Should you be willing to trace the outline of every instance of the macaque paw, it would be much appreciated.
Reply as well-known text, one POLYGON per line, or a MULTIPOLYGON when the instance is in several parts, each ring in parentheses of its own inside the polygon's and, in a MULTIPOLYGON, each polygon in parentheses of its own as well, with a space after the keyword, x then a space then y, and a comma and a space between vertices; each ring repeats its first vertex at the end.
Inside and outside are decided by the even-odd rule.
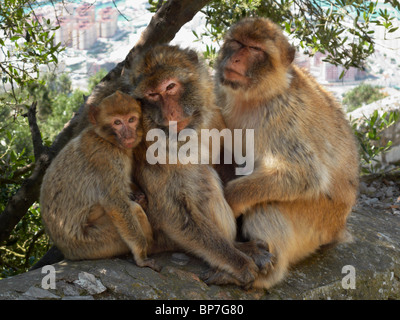
POLYGON ((154 259, 152 259, 146 258, 148 259, 144 259, 139 262, 135 263, 139 266, 142 267, 148 267, 152 269, 157 272, 160 272, 162 268, 154 259))
POLYGON ((230 284, 241 285, 241 283, 231 275, 227 272, 212 268, 205 271, 201 274, 200 275, 200 279, 206 283, 208 285, 228 285, 230 284))
POLYGON ((248 290, 252 288, 254 281, 254 277, 247 278, 247 275, 243 274, 245 279, 239 280, 230 274, 224 271, 216 269, 210 268, 212 269, 207 270, 200 275, 200 279, 208 285, 230 285, 235 284, 233 285, 241 286, 243 289, 248 290))
POLYGON ((235 247, 247 255, 252 259, 259 269, 261 274, 266 274, 273 268, 274 260, 274 256, 269 251, 269 246, 262 241, 258 240, 252 240, 252 241, 237 243, 236 242, 235 247))
POLYGON ((148 204, 147 198, 145 194, 142 192, 132 192, 130 195, 130 199, 135 202, 139 204, 143 209, 144 210, 146 211, 148 204))

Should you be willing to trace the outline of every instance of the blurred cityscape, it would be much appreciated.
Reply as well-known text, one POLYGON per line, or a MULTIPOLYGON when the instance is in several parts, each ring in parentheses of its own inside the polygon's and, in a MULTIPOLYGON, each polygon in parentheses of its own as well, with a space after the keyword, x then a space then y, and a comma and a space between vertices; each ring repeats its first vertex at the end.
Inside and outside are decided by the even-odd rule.
MULTIPOLYGON (((89 76, 94 74, 102 68, 110 70, 118 63, 122 61, 139 38, 141 33, 150 21, 152 14, 147 9, 149 5, 147 0, 89 0, 89 2, 69 0, 54 4, 50 2, 45 2, 39 7, 35 9, 36 19, 50 19, 56 22, 60 27, 55 34, 55 43, 60 42, 67 47, 60 62, 58 72, 69 72, 73 82, 73 87, 85 87, 89 76)), ((381 86, 387 91, 388 95, 400 93, 400 52, 400 30, 386 35, 382 27, 375 29, 376 53, 368 60, 364 71, 351 67, 345 74, 343 78, 339 79, 343 69, 323 61, 325 56, 319 52, 312 57, 298 52, 296 60, 297 64, 307 69, 316 77, 319 82, 328 87, 340 99, 343 93, 363 82, 381 86)), ((205 18, 200 12, 190 22, 183 26, 172 42, 185 47, 191 47, 201 52, 205 50, 205 44, 211 44, 207 39, 202 42, 196 40, 192 30, 200 35, 204 32, 205 24, 205 18)), ((392 22, 395 28, 400 26, 400 13, 393 10, 395 18, 392 22)), ((211 43, 215 48, 216 43, 211 43)))

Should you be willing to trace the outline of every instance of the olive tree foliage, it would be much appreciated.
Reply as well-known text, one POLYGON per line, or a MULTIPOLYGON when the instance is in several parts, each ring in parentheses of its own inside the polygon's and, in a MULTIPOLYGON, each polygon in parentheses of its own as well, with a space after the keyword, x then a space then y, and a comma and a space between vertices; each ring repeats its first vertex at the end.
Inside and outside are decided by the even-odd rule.
POLYGON ((54 26, 54 22, 47 19, 39 19, 36 15, 34 9, 37 1, 29 0, 2 0, 0 4, 0 119, 0 181, 11 180, 18 177, 23 177, 30 173, 32 160, 27 151, 24 155, 24 147, 31 149, 27 121, 21 115, 27 112, 30 104, 34 102, 32 90, 35 86, 45 86, 46 78, 41 76, 42 70, 47 70, 52 66, 56 66, 58 62, 58 55, 63 49, 60 43, 56 44, 54 40, 54 32, 58 27, 54 26))
MULTIPOLYGON (((26 113, 34 100, 32 89, 38 86, 45 87, 46 77, 43 77, 42 72, 52 66, 56 66, 58 62, 58 55, 63 49, 61 45, 54 42, 54 32, 58 27, 54 26, 54 21, 39 19, 35 14, 36 1, 30 0, 1 0, 0 5, 0 212, 4 210, 8 200, 15 194, 25 180, 30 176, 35 165, 35 159, 32 153, 32 143, 30 136, 28 122, 22 115, 26 113)), ((0 247, 0 277, 15 273, 15 266, 26 268, 32 263, 32 256, 46 250, 48 240, 44 236, 44 231, 41 227, 39 209, 36 203, 28 208, 22 220, 20 220, 14 231, 13 236, 9 237, 6 246, 0 247), (41 248, 38 253, 37 247, 41 248)))
POLYGON ((58 27, 54 26, 53 21, 38 19, 35 14, 34 8, 36 1, 30 0, 2 0, 0 4, 0 72, 3 88, 12 95, 15 103, 20 104, 24 102, 23 97, 19 97, 16 90, 21 88, 27 85, 40 80, 40 66, 54 64, 58 63, 58 55, 63 49, 60 43, 54 44, 54 32, 58 27))
MULTIPOLYGON (((57 65, 59 53, 64 50, 60 43, 54 43, 54 32, 58 27, 50 20, 37 17, 34 10, 37 5, 37 1, 29 0, 2 0, 0 4, 0 141, 0 200, 14 193, 19 184, 32 172, 34 159, 32 151, 28 122, 22 115, 27 113, 29 107, 35 99, 32 89, 39 86, 44 87, 47 78, 42 75, 43 71, 57 65)), ((3 209, 3 201, 0 201, 0 208, 3 209)))

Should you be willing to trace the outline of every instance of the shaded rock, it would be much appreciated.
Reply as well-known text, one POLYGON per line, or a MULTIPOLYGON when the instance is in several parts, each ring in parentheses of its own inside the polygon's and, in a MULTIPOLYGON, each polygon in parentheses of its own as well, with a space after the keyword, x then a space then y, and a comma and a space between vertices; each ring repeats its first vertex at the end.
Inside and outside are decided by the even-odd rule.
MULTIPOLYGON (((122 258, 91 261, 63 261, 55 265, 55 289, 44 290, 41 286, 42 280, 45 275, 38 269, 0 281, 0 299, 10 300, 17 299, 61 299, 65 300, 108 299, 161 299, 178 300, 182 299, 211 300, 240 299, 400 299, 400 217, 390 208, 383 210, 368 202, 369 198, 360 197, 358 205, 354 209, 349 220, 349 229, 353 235, 353 242, 338 245, 334 248, 316 253, 293 268, 286 280, 270 290, 252 290, 246 291, 236 286, 208 286, 198 278, 208 267, 205 263, 191 256, 180 253, 165 253, 154 256, 162 267, 161 272, 157 273, 150 268, 138 268, 130 258, 122 258)), ((398 190, 395 185, 386 184, 393 187, 393 193, 398 190)), ((398 198, 393 199, 394 207, 398 198)), ((380 189, 381 185, 376 185, 375 189, 380 189)))
POLYGON ((64 297, 60 300, 94 300, 93 296, 65 296, 67 297, 64 297))
POLYGON ((47 290, 40 288, 32 286, 27 291, 23 293, 23 296, 25 296, 29 298, 38 299, 59 299, 60 297, 54 294, 47 290))
POLYGON ((103 286, 103 285, 100 280, 96 279, 97 278, 93 275, 89 273, 85 272, 82 272, 77 275, 79 279, 74 281, 74 283, 78 285, 82 288, 89 292, 88 293, 92 295, 101 293, 107 290, 107 288, 103 286))
POLYGON ((182 265, 181 266, 185 265, 189 262, 190 258, 190 257, 183 253, 173 253, 171 258, 172 262, 173 262, 178 265, 182 265))

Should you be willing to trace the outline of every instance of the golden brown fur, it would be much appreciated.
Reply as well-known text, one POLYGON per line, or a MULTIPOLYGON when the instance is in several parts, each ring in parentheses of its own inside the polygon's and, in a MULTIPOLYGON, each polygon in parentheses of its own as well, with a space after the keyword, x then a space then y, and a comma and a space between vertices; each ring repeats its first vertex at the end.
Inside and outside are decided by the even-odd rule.
POLYGON ((43 220, 48 234, 67 259, 73 260, 106 258, 131 252, 138 266, 149 266, 157 270, 157 266, 152 259, 147 259, 147 250, 152 241, 152 230, 142 207, 129 199, 132 167, 132 148, 138 144, 143 134, 140 122, 141 112, 139 103, 129 96, 118 91, 106 98, 97 106, 90 106, 89 115, 93 125, 88 126, 81 134, 67 144, 56 157, 48 169, 43 180, 40 199, 43 220))
POLYGON ((89 124, 89 105, 99 105, 103 99, 111 95, 117 91, 129 93, 130 85, 126 86, 122 79, 123 79, 123 76, 117 78, 112 81, 102 81, 97 84, 91 93, 87 98, 83 107, 78 114, 78 120, 76 125, 73 131, 74 136, 76 136, 86 129, 89 124))
POLYGON ((356 143, 342 108, 329 93, 322 88, 311 76, 291 63, 294 57, 294 51, 278 26, 265 18, 250 18, 243 20, 231 28, 226 37, 217 62, 217 80, 218 104, 221 108, 227 127, 231 129, 254 129, 255 143, 255 169, 250 175, 239 177, 227 183, 225 190, 226 198, 236 216, 243 214, 242 236, 250 240, 256 239, 267 243, 276 260, 273 269, 264 274, 260 273, 255 283, 256 287, 268 288, 283 279, 290 265, 312 253, 322 245, 343 240, 346 234, 346 219, 355 201, 358 184, 358 159, 356 143))
MULTIPOLYGON (((153 141, 144 141, 134 152, 135 167, 134 172, 135 179, 147 196, 148 202, 147 215, 154 231, 154 244, 150 252, 177 249, 182 249, 203 259, 213 267, 225 271, 232 276, 220 282, 247 285, 252 283, 258 271, 256 263, 240 250, 255 250, 252 256, 258 264, 268 263, 269 255, 253 242, 247 247, 235 243, 236 225, 233 214, 223 195, 222 185, 216 172, 211 165, 191 164, 172 163, 162 164, 149 164, 146 158, 146 151, 153 141)), ((224 124, 219 109, 215 106, 213 90, 207 73, 199 61, 195 52, 170 46, 157 46, 145 54, 142 59, 129 70, 128 79, 134 88, 133 95, 141 101, 143 110, 143 119, 145 136, 148 131, 156 128, 164 130, 168 138, 169 130, 168 121, 178 121, 177 131, 189 128, 200 134, 200 129, 223 128, 224 124)))

